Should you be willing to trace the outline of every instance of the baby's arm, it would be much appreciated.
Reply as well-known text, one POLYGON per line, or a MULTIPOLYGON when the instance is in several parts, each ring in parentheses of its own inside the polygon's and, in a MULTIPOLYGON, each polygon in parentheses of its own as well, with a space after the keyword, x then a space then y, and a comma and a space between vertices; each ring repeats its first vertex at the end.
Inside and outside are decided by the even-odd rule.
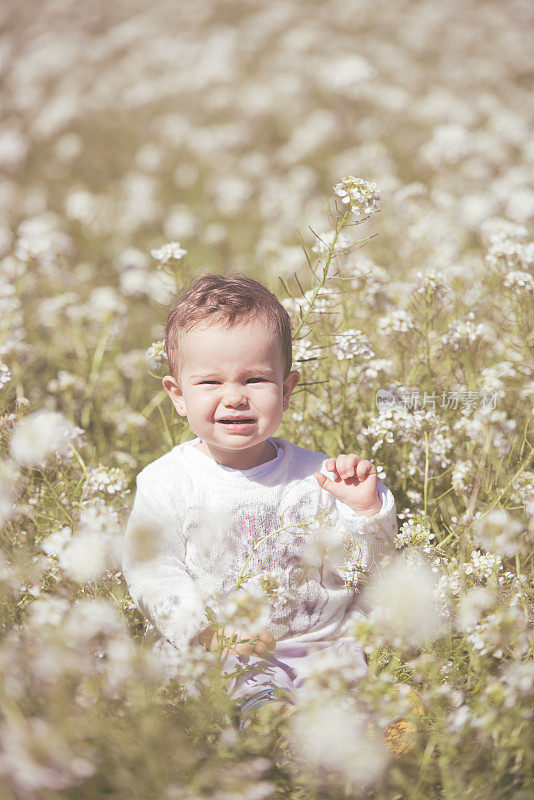
POLYGON ((140 473, 137 477, 137 489, 133 507, 126 527, 123 544, 122 570, 133 600, 143 613, 167 639, 179 649, 184 649, 209 623, 204 608, 203 596, 197 583, 190 574, 184 561, 184 543, 181 536, 180 520, 174 502, 158 485, 140 473))

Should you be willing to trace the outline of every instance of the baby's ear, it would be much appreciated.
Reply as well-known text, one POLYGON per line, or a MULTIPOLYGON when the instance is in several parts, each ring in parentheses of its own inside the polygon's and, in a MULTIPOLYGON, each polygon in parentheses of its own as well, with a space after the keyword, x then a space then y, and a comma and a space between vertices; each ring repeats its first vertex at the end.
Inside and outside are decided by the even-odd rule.
POLYGON ((162 385, 164 389, 169 396, 173 404, 179 415, 186 416, 185 402, 180 388, 175 379, 171 376, 165 376, 162 380, 162 385))
POLYGON ((300 379, 300 373, 297 371, 291 371, 287 377, 284 381, 283 386, 283 407, 284 411, 288 409, 290 397, 292 392, 298 383, 300 379))

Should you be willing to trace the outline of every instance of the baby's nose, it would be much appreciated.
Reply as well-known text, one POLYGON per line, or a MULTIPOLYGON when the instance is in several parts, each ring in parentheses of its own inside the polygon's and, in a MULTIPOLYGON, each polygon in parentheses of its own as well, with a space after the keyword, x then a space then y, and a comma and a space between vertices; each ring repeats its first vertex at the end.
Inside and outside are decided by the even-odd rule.
POLYGON ((246 393, 243 387, 237 386, 228 386, 225 392, 224 398, 225 404, 236 405, 246 404, 247 400, 246 393))

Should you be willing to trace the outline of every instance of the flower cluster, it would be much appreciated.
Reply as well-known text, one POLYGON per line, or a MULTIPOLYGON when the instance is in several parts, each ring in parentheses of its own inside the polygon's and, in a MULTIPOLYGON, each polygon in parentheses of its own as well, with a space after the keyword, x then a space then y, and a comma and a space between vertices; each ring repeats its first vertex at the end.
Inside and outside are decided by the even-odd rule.
POLYGON ((151 250, 151 254, 154 259, 159 262, 159 267, 167 264, 171 261, 176 261, 182 259, 187 254, 187 250, 183 249, 178 241, 171 241, 160 248, 151 250))
POLYGON ((408 333, 416 328, 415 320, 405 309, 395 309, 384 316, 379 318, 377 322, 377 329, 383 334, 399 334, 408 333))
POLYGON ((518 270, 511 270, 506 276, 504 280, 504 286, 511 289, 518 297, 534 295, 534 278, 530 273, 518 270))
POLYGON ((348 360, 358 358, 369 360, 374 358, 375 353, 366 335, 360 330, 349 329, 339 334, 335 334, 335 343, 332 349, 334 354, 338 360, 348 360))
POLYGON ((318 360, 321 356, 323 350, 322 346, 316 345, 309 339, 303 339, 293 342, 293 360, 296 362, 305 362, 309 360, 318 360))
POLYGON ((87 497, 101 492, 108 495, 117 495, 123 497, 128 493, 127 486, 127 479, 123 471, 119 468, 114 467, 109 468, 99 464, 98 466, 88 467, 88 478, 86 488, 87 497))
POLYGON ((473 312, 469 312, 467 316, 464 320, 454 320, 449 326, 448 332, 441 337, 441 345, 444 349, 448 348, 455 352, 459 352, 461 350, 471 346, 480 339, 485 337, 485 327, 483 323, 476 325, 474 322, 475 316, 473 312))
POLYGON ((452 445, 449 425, 433 410, 418 409, 410 410, 399 403, 380 405, 379 415, 360 431, 363 436, 369 436, 373 439, 372 452, 376 453, 386 444, 405 443, 410 446, 406 467, 409 474, 414 475, 421 472, 424 467, 426 455, 424 435, 427 432, 430 464, 430 469, 445 468, 450 464, 450 452, 452 445))
POLYGON ((343 204, 349 204, 351 211, 358 215, 361 214, 370 214, 379 210, 377 205, 380 195, 378 194, 376 184, 352 176, 348 176, 340 181, 333 187, 336 195, 340 197, 343 204))
POLYGON ((289 313, 302 313, 307 311, 312 304, 312 311, 323 314, 330 310, 334 302, 338 302, 339 298, 338 293, 330 287, 321 287, 317 290, 311 289, 307 291, 300 297, 285 298, 281 303, 289 313))
POLYGON ((52 559, 56 559, 60 569, 71 579, 81 584, 101 578, 109 570, 115 569, 121 564, 122 542, 122 531, 118 522, 117 514, 105 504, 101 497, 94 500, 85 501, 80 516, 75 534, 71 526, 67 526, 45 538, 41 544, 41 549, 52 559))
POLYGON ((402 524, 402 525, 395 537, 395 547, 398 549, 409 546, 423 546, 422 551, 430 552, 434 544, 435 535, 430 530, 428 526, 421 522, 409 519, 402 524))
POLYGON ((451 478, 451 483, 455 490, 460 493, 471 491, 474 468, 473 464, 471 460, 465 461, 457 461, 454 465, 451 478))
POLYGON ((0 360, 0 390, 11 381, 12 375, 11 371, 5 363, 0 360))
POLYGON ((60 462, 64 462, 73 456, 71 444, 78 449, 82 444, 81 436, 85 432, 80 428, 74 425, 61 413, 43 409, 30 414, 19 422, 14 431, 10 444, 11 454, 15 461, 22 466, 31 466, 45 468, 53 456, 60 462))
POLYGON ((145 359, 151 368, 156 369, 166 361, 165 339, 163 339, 152 343, 152 345, 145 351, 145 359))
POLYGON ((424 273, 418 271, 416 274, 417 280, 415 284, 415 292, 429 299, 439 302, 449 298, 453 295, 453 291, 447 284, 442 276, 432 271, 428 271, 424 273))
POLYGON ((471 551, 471 561, 463 564, 463 571, 465 575, 472 576, 479 581, 484 581, 495 576, 502 568, 502 560, 499 555, 489 552, 483 553, 479 549, 471 551))
POLYGON ((474 522, 474 536, 476 541, 486 550, 496 554, 495 558, 499 557, 508 558, 513 558, 517 555, 522 555, 526 553, 528 548, 528 540, 525 528, 521 521, 512 517, 507 510, 495 508, 474 522))

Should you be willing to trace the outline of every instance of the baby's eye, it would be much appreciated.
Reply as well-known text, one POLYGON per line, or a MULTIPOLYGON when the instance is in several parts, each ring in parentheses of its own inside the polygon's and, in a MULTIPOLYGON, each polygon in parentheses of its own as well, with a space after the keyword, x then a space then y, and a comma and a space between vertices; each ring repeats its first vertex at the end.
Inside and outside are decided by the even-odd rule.
MULTIPOLYGON (((219 383, 219 381, 211 380, 205 380, 207 381, 202 381, 201 380, 200 385, 207 384, 215 384, 219 383)), ((258 381, 263 382, 266 380, 263 378, 258 378, 252 378, 247 380, 247 382, 254 381, 258 381)))

